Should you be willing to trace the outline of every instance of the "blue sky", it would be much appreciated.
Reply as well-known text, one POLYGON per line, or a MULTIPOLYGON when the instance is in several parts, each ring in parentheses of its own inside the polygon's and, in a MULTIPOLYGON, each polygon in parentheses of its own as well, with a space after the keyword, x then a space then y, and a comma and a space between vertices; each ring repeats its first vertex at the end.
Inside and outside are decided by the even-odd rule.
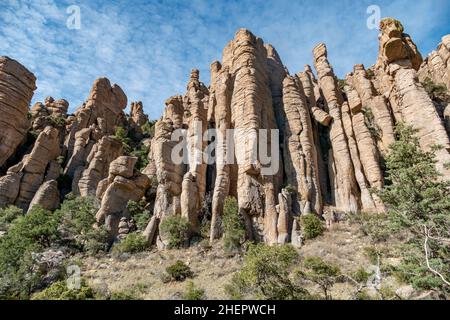
POLYGON ((47 96, 68 99, 71 112, 86 99, 95 77, 105 76, 122 87, 131 101, 142 100, 147 113, 154 119, 160 117, 165 99, 174 94, 184 93, 190 70, 194 68, 200 69, 202 82, 209 83, 209 66, 212 61, 221 59, 221 52, 226 43, 232 39, 237 29, 244 27, 275 46, 287 68, 293 73, 302 70, 304 65, 312 63, 312 49, 318 42, 325 42, 329 49, 329 58, 339 76, 349 72, 356 63, 371 65, 375 62, 378 49, 378 31, 367 29, 366 22, 369 16, 366 11, 368 6, 374 4, 380 7, 382 16, 392 16, 401 20, 421 51, 425 55, 435 48, 443 35, 450 33, 450 0, 349 1, 297 0, 226 1, 212 0, 168 1, 94 0, 0 0, 0 55, 6 55, 21 62, 38 77, 38 87, 33 102, 42 100, 47 96), (81 30, 72 30, 65 27, 68 16, 66 9, 71 5, 78 5, 81 10, 81 30))

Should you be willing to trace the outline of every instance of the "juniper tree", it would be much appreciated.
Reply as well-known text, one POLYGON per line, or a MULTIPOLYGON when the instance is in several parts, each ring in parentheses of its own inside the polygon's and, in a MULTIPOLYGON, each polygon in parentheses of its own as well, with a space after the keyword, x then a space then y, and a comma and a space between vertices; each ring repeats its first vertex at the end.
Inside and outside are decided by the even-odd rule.
POLYGON ((403 262, 398 268, 404 279, 417 288, 427 289, 440 288, 446 293, 450 292, 450 270, 449 266, 450 256, 450 181, 445 181, 436 169, 436 162, 434 153, 421 150, 418 139, 413 128, 401 124, 396 127, 397 141, 390 146, 390 152, 386 159, 387 174, 386 187, 378 193, 388 208, 389 221, 397 227, 409 233, 409 239, 401 251, 403 262))

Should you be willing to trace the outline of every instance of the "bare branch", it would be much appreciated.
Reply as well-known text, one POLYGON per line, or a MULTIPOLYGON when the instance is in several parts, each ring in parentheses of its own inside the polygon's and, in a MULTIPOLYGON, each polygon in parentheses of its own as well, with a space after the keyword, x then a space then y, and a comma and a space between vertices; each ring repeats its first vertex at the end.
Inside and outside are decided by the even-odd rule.
POLYGON ((428 248, 428 244, 429 236, 427 226, 424 226, 425 236, 424 246, 425 254, 426 261, 428 269, 433 273, 441 278, 441 279, 446 285, 450 286, 450 282, 446 280, 444 276, 440 273, 431 267, 429 260, 428 248))

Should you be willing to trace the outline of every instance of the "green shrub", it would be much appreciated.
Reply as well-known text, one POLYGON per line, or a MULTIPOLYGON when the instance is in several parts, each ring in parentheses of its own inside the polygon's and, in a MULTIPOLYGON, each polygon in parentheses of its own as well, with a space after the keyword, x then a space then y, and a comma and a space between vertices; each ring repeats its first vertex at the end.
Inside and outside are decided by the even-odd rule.
POLYGON ((371 69, 367 69, 367 72, 366 72, 368 79, 373 79, 375 76, 375 74, 373 70, 371 69))
POLYGON ((245 239, 245 227, 239 215, 238 209, 238 205, 236 199, 232 197, 227 197, 224 202, 223 217, 222 221, 223 233, 223 240, 224 248, 226 252, 231 253, 240 250, 244 239, 245 239))
POLYGON ((155 120, 153 121, 149 121, 142 126, 141 127, 142 133, 143 133, 145 137, 149 138, 153 138, 155 133, 155 125, 157 121, 155 120))
POLYGON ((424 88, 427 92, 429 96, 433 99, 439 98, 448 93, 448 91, 445 85, 435 84, 430 78, 426 78, 422 84, 424 88))
POLYGON ((307 214, 309 215, 304 215, 300 217, 300 224, 302 228, 302 232, 306 240, 307 239, 313 239, 323 234, 325 228, 323 223, 316 215, 312 214, 307 214))
POLYGON ((171 215, 162 220, 160 227, 160 231, 163 236, 168 239, 168 248, 178 248, 182 247, 185 242, 186 242, 189 229, 189 223, 187 219, 178 215, 171 215))
POLYGON ((361 283, 366 283, 372 275, 374 273, 370 273, 368 272, 363 268, 359 268, 353 275, 353 279, 358 282, 361 283))
POLYGON ((299 257, 297 251, 291 245, 275 246, 270 246, 263 244, 254 245, 250 244, 247 254, 245 255, 244 264, 240 271, 235 274, 229 284, 225 287, 225 291, 231 299, 236 299, 253 298, 265 300, 292 300, 305 299, 310 297, 307 291, 296 284, 291 278, 291 270, 298 262, 299 257))
POLYGON ((66 125, 66 121, 64 117, 60 115, 53 115, 49 117, 49 119, 53 125, 53 126, 58 127, 64 127, 66 125))
POLYGON ((85 280, 81 278, 81 285, 79 289, 68 289, 66 281, 59 281, 54 283, 49 287, 42 291, 33 295, 31 300, 95 300, 96 296, 94 290, 86 284, 85 280))
POLYGON ((7 231, 12 222, 19 217, 23 215, 23 210, 14 206, 9 206, 9 207, 2 209, 0 209, 0 231, 7 231))
POLYGON ((201 300, 205 300, 205 290, 196 287, 194 283, 191 281, 187 282, 186 291, 183 295, 183 299, 186 300, 194 301, 201 300))
POLYGON ((130 292, 125 291, 121 291, 119 292, 112 292, 109 297, 109 300, 115 300, 126 301, 135 300, 139 300, 141 299, 134 294, 130 292))
POLYGON ((39 285, 42 279, 42 274, 35 268, 33 258, 33 253, 38 253, 60 240, 61 236, 58 229, 60 218, 57 214, 43 209, 38 206, 34 206, 27 215, 16 218, 11 224, 6 235, 0 238, 0 299, 27 299, 31 294, 39 285))
POLYGON ((363 107, 362 110, 363 115, 365 124, 369 131, 371 136, 372 137, 374 141, 380 141, 381 139, 381 134, 382 134, 381 130, 378 126, 375 121, 375 118, 371 109, 369 108, 363 107))
POLYGON ((183 281, 188 278, 192 278, 194 275, 189 266, 188 266, 184 263, 182 261, 178 260, 176 263, 166 268, 166 273, 170 276, 171 280, 178 281, 183 281))
POLYGON ((342 91, 344 91, 344 89, 347 84, 346 80, 340 79, 337 80, 338 88, 342 91))
POLYGON ((149 163, 148 156, 149 152, 149 148, 142 144, 140 144, 134 148, 133 149, 130 155, 137 158, 138 160, 136 164, 136 168, 139 170, 142 170, 146 168, 149 163))
POLYGON ((368 246, 363 248, 364 253, 370 261, 372 264, 377 265, 379 261, 383 255, 383 251, 376 246, 368 246))
POLYGON ((387 214, 377 214, 362 212, 358 213, 350 214, 350 221, 353 223, 357 223, 360 227, 361 232, 365 235, 371 238, 372 242, 383 242, 388 240, 392 235, 396 234, 399 230, 398 226, 394 225, 391 223, 387 214))
POLYGON ((302 279, 313 283, 319 286, 323 293, 323 297, 328 300, 332 299, 329 291, 340 278, 341 274, 340 269, 336 266, 330 263, 325 262, 321 258, 317 257, 308 257, 303 261, 302 266, 302 270, 298 273, 302 279))
POLYGON ((102 226, 97 229, 92 228, 91 230, 87 231, 84 235, 85 240, 83 243, 83 250, 90 255, 96 255, 101 253, 105 253, 108 251, 110 243, 110 236, 108 231, 107 231, 105 226, 102 226))
POLYGON ((61 226, 64 231, 71 240, 75 246, 81 250, 85 251, 87 250, 86 246, 90 241, 90 246, 92 246, 93 235, 95 241, 100 239, 93 229, 93 227, 96 222, 95 216, 97 211, 94 197, 68 197, 62 204, 60 208, 55 212, 62 217, 62 222, 61 226))
POLYGON ((122 240, 118 243, 114 245, 113 250, 113 252, 122 253, 132 253, 130 254, 138 253, 144 251, 148 248, 148 242, 142 234, 135 232, 136 233, 131 233, 129 234, 122 240))
POLYGON ((147 210, 145 208, 145 203, 141 201, 141 202, 132 201, 130 200, 127 204, 127 209, 131 216, 134 220, 138 229, 144 231, 151 217, 151 213, 147 210))
POLYGON ((375 298, 368 293, 367 290, 362 290, 356 294, 356 300, 362 300, 360 301, 367 300, 375 300, 375 298))
POLYGON ((129 136, 128 132, 124 127, 118 126, 115 128, 115 132, 113 136, 113 137, 119 141, 122 142, 124 152, 129 155, 132 151, 132 140, 129 136))

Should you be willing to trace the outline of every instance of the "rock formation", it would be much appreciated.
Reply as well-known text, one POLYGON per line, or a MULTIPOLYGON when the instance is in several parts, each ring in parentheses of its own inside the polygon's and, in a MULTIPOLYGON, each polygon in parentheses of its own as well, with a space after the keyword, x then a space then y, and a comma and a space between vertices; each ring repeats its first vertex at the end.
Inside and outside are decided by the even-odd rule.
POLYGON ((330 128, 331 151, 329 156, 333 160, 328 164, 331 165, 330 172, 331 177, 333 202, 335 203, 336 207, 342 210, 352 212, 357 212, 359 208, 359 191, 357 187, 348 144, 344 130, 341 111, 344 100, 332 68, 327 59, 327 47, 323 44, 319 44, 314 50, 314 60, 319 80, 319 84, 322 90, 330 116, 333 118, 330 128))
POLYGON ((35 83, 36 79, 34 75, 16 61, 6 57, 0 57, 0 129, 0 168, 4 165, 8 158, 12 156, 20 144, 24 141, 30 124, 28 117, 29 105, 36 87, 35 83))
POLYGON ((129 200, 144 203, 143 207, 153 213, 143 234, 150 243, 165 249, 169 240, 160 230, 161 221, 175 215, 186 218, 189 223, 189 236, 198 235, 205 220, 211 223, 209 239, 212 243, 221 237, 225 197, 231 196, 237 199, 239 216, 245 224, 247 238, 272 244, 290 243, 300 247, 304 239, 298 216, 313 214, 331 221, 335 212, 383 212, 387 209, 373 191, 384 187, 383 158, 387 156, 395 139, 395 126, 402 122, 415 127, 422 149, 428 151, 439 145, 436 164, 444 179, 450 179, 450 110, 448 100, 432 97, 422 83, 449 87, 450 36, 444 36, 439 47, 424 60, 399 21, 389 18, 381 21, 378 58, 375 66, 366 68, 359 63, 340 81, 334 73, 325 44, 318 44, 313 51, 315 74, 310 66, 297 73, 290 74, 275 49, 245 29, 240 29, 223 50, 222 59, 211 64, 210 86, 201 83, 198 69, 191 70, 185 94, 166 99, 164 113, 151 130, 141 102, 131 102, 129 115, 124 113, 128 99, 120 87, 103 78, 96 80, 86 102, 70 116, 68 101, 50 97, 29 107, 35 85, 35 77, 15 61, 4 57, 0 59, 0 208, 14 204, 26 211, 37 205, 49 210, 57 209, 67 192, 83 197, 95 195, 100 206, 96 215, 97 226, 105 225, 113 241, 123 239, 138 228, 128 208, 129 200), (137 146, 148 146, 148 165, 140 172, 136 164, 146 160, 144 154, 130 150, 137 146), (120 135, 116 127, 123 127, 126 137, 120 135))
POLYGON ((144 197, 145 193, 150 186, 150 181, 148 177, 134 169, 138 158, 122 156, 111 162, 109 169, 109 176, 98 184, 97 197, 101 202, 100 208, 96 215, 97 224, 105 223, 107 230, 113 238, 119 235, 119 225, 122 218, 126 216, 126 208, 129 201, 139 201, 144 197))
POLYGON ((437 168, 446 180, 450 177, 450 169, 447 164, 450 163, 450 141, 444 125, 430 97, 420 82, 417 71, 422 63, 421 55, 417 52, 417 48, 408 35, 404 34, 401 23, 393 19, 387 18, 382 21, 380 26, 381 32, 380 45, 380 49, 377 67, 379 73, 385 75, 381 82, 389 82, 382 87, 390 87, 390 91, 381 93, 388 96, 393 110, 397 115, 397 122, 401 121, 411 126, 416 129, 420 144, 423 149, 427 151, 432 150, 436 146, 441 147, 436 152, 437 164, 437 168))

